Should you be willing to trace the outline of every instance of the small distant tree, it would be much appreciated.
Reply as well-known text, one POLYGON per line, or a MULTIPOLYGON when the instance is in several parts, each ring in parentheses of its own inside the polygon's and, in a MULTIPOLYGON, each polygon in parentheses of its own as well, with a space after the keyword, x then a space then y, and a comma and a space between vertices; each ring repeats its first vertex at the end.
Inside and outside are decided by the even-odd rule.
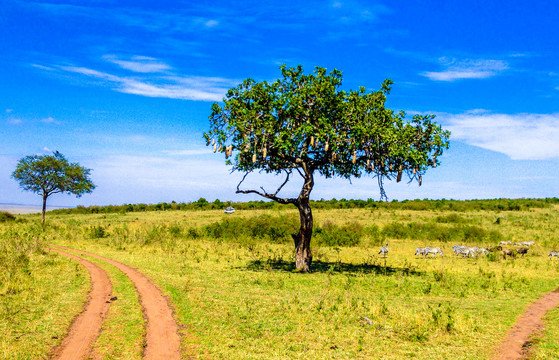
POLYGON ((213 207, 213 208, 218 209, 223 209, 224 207, 224 205, 222 201, 218 199, 217 199, 212 203, 213 207))
POLYGON ((383 185, 384 179, 400 181, 404 174, 421 185, 423 175, 428 168, 436 166, 440 155, 448 146, 449 132, 444 130, 433 121, 434 115, 415 115, 411 121, 406 121, 404 112, 396 113, 385 107, 386 97, 391 89, 392 81, 385 80, 378 91, 367 92, 364 87, 349 92, 338 90, 342 83, 342 72, 335 70, 327 74, 326 69, 317 67, 313 74, 306 75, 300 65, 296 68, 287 68, 284 64, 281 68, 282 77, 271 84, 248 79, 228 91, 222 105, 214 102, 210 119, 210 129, 204 136, 209 146, 225 155, 226 163, 233 166, 233 170, 245 173, 235 192, 246 194, 253 193, 283 204, 294 204, 299 211, 301 225, 298 233, 293 235, 295 246, 295 265, 297 270, 306 272, 310 270, 312 255, 310 245, 313 227, 313 218, 309 201, 316 173, 328 178, 336 176, 348 179, 366 174, 377 177, 382 199, 387 199, 383 185), (247 175, 256 170, 285 176, 285 180, 275 191, 269 192, 263 188, 244 190, 239 188, 247 175), (303 186, 297 198, 282 197, 278 195, 294 173, 301 175, 303 186))
POLYGON ((33 192, 42 196, 42 224, 45 224, 46 205, 47 199, 50 195, 58 193, 64 193, 76 195, 78 197, 85 193, 91 193, 95 187, 89 177, 91 170, 83 167, 76 163, 70 163, 60 152, 56 151, 51 155, 33 155, 27 156, 19 160, 16 168, 11 176, 17 181, 23 190, 33 192))
POLYGON ((210 203, 204 198, 202 197, 193 203, 193 204, 199 208, 201 209, 207 206, 210 203))

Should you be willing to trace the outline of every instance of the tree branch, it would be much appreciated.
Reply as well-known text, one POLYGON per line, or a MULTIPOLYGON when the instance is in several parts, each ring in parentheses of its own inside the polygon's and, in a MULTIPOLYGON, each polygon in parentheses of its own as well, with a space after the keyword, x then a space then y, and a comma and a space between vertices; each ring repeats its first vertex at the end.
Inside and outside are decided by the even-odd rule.
POLYGON ((297 199, 293 198, 282 198, 276 196, 287 182, 288 182, 291 171, 288 172, 286 179, 273 194, 266 192, 261 186, 262 192, 255 190, 240 190, 240 186, 244 181, 250 172, 250 171, 244 174, 242 179, 237 186, 236 193, 247 194, 253 193, 261 196, 268 199, 273 200, 279 203, 284 204, 296 204, 297 199))

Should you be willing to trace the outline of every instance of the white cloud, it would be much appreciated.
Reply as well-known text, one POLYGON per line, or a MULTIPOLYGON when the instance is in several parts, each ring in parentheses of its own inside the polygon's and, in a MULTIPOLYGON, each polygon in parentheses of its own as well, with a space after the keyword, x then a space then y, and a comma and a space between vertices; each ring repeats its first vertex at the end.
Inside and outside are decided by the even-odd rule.
POLYGON ((88 166, 94 169, 91 177, 98 187, 92 195, 92 202, 117 204, 142 202, 151 203, 174 200, 179 201, 192 201, 202 196, 208 198, 230 198, 234 193, 238 176, 230 177, 229 172, 222 159, 210 159, 198 157, 136 156, 127 156, 123 155, 109 157, 92 161, 88 166))
POLYGON ((234 81, 220 78, 192 76, 180 76, 176 75, 172 76, 159 77, 119 76, 83 67, 67 66, 62 66, 61 69, 69 72, 76 73, 90 77, 103 80, 113 86, 114 90, 124 93, 150 97, 157 97, 188 100, 203 101, 221 101, 226 92, 229 87, 233 86, 234 81))
POLYGON ((46 66, 37 64, 30 64, 30 66, 34 67, 41 70, 48 71, 54 71, 55 69, 51 67, 46 66))
POLYGON ((219 25, 219 22, 215 20, 209 20, 205 22, 205 26, 209 28, 211 28, 215 27, 219 25))
POLYGON ((434 81, 453 81, 461 79, 482 79, 495 76, 509 68, 509 66, 507 62, 500 60, 487 60, 483 59, 473 60, 474 59, 459 60, 452 58, 443 57, 438 59, 440 64, 446 69, 438 72, 424 72, 420 74, 434 81))
POLYGON ((50 117, 39 120, 43 123, 50 124, 54 124, 58 125, 62 123, 58 121, 51 117, 50 117))
POLYGON ((97 78, 103 79, 114 82, 118 82, 122 81, 122 78, 117 76, 106 73, 91 69, 83 67, 67 66, 61 66, 61 69, 70 72, 78 73, 84 75, 97 78))
POLYGON ((6 109, 5 112, 8 113, 8 114, 13 112, 13 109, 6 109))
POLYGON ((461 114, 443 114, 438 116, 445 125, 444 127, 452 132, 451 139, 463 141, 468 144, 505 154, 515 160, 541 160, 559 158, 559 113, 551 114, 494 114, 480 111, 461 114))
POLYGON ((7 123, 14 125, 19 125, 23 123, 23 121, 21 119, 17 118, 9 118, 7 121, 7 123))
POLYGON ((172 68, 170 66, 151 57, 141 56, 134 56, 129 60, 123 60, 119 59, 114 55, 106 55, 102 57, 109 62, 113 63, 119 66, 124 69, 139 73, 153 73, 164 72, 172 68))

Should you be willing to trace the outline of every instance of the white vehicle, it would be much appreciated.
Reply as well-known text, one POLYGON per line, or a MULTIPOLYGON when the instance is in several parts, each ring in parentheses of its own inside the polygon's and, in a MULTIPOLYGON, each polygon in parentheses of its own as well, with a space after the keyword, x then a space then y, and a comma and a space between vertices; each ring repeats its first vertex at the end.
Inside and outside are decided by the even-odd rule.
POLYGON ((224 212, 226 213, 224 214, 231 214, 235 212, 235 209, 232 207, 227 207, 224 212))

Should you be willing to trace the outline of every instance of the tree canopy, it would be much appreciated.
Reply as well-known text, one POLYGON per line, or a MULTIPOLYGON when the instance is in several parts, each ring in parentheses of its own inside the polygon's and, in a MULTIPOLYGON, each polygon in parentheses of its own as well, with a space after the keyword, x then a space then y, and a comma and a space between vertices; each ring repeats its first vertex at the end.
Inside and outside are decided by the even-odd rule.
MULTIPOLYGON (((254 193, 284 204, 294 204, 300 211, 302 228, 298 237, 312 237, 312 216, 308 202, 314 183, 314 174, 318 173, 326 178, 337 176, 348 179, 369 175, 377 178, 382 198, 387 199, 383 184, 386 179, 400 181, 404 173, 411 181, 416 180, 421 185, 422 177, 429 168, 437 166, 444 149, 448 148, 448 140, 450 133, 434 122, 435 115, 414 115, 411 121, 406 121, 404 112, 396 112, 384 106, 393 82, 385 79, 379 90, 369 92, 364 87, 348 91, 340 90, 342 83, 342 73, 336 69, 328 73, 326 69, 317 67, 312 74, 305 74, 302 67, 288 68, 284 65, 280 68, 282 77, 272 83, 247 79, 227 92, 222 105, 214 102, 210 119, 210 129, 204 136, 208 145, 213 146, 214 152, 221 152, 235 171, 245 172, 245 177, 254 170, 277 174, 285 174, 285 180, 273 193, 262 189, 240 190, 241 181, 237 188, 237 193, 254 193), (297 198, 288 198, 279 196, 280 191, 289 180, 294 170, 304 179, 301 192, 297 198)), ((309 247, 307 257, 308 265, 312 258, 309 247)))
POLYGON ((56 151, 51 155, 30 155, 20 159, 12 176, 19 184, 23 190, 33 192, 42 196, 43 200, 42 215, 42 219, 43 225, 45 220, 46 204, 47 199, 51 194, 62 193, 73 194, 79 197, 85 193, 91 193, 95 187, 89 177, 91 170, 83 167, 76 163, 70 163, 60 152, 56 151))

